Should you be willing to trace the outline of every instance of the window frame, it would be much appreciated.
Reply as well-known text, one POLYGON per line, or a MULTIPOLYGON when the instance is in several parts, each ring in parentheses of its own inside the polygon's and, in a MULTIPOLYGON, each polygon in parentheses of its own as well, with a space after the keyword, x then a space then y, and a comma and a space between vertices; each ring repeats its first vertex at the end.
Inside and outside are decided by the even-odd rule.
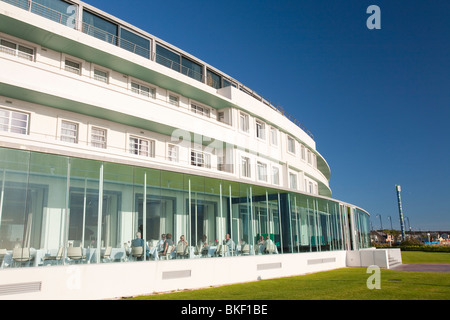
POLYGON ((167 149, 167 159, 172 162, 179 162, 179 146, 178 146, 174 144, 168 144, 167 149), (175 157, 173 154, 174 150, 175 152, 175 157))
POLYGON ((255 135, 257 139, 264 140, 265 142, 266 138, 266 133, 265 124, 263 121, 256 119, 255 122, 255 135))
POLYGON ((8 39, 2 37, 1 39, 0 37, 0 52, 4 53, 20 58, 30 61, 34 61, 35 59, 36 50, 34 47, 28 46, 18 42, 8 39), (10 44, 14 45, 15 49, 8 46, 2 44, 2 42, 6 42, 10 44), (32 53, 25 52, 24 50, 20 50, 22 49, 20 48, 25 49, 32 51, 32 53))
POLYGON ((101 149, 107 149, 108 138, 108 130, 104 128, 102 128, 98 126, 91 126, 90 131, 90 146, 101 149), (104 137, 103 135, 104 141, 94 139, 94 136, 100 137, 101 138, 103 136, 96 134, 94 134, 94 130, 96 130, 104 132, 104 137))
POLYGON ((295 155, 296 153, 295 143, 295 139, 289 135, 287 135, 287 151, 292 154, 295 155), (291 146, 292 148, 294 150, 291 150, 291 146), (291 142, 292 140, 292 144, 291 142))
POLYGON ((128 139, 128 149, 129 153, 135 155, 150 158, 154 158, 155 156, 155 144, 156 144, 155 140, 141 137, 134 135, 130 135, 128 139), (147 148, 146 152, 142 147, 144 142, 148 142, 147 148), (132 142, 133 139, 137 141, 132 142), (135 147, 137 146, 138 148, 135 147))
POLYGON ((69 143, 78 144, 79 142, 79 135, 80 125, 78 122, 62 119, 60 125, 60 141, 69 143), (74 125, 75 129, 75 130, 71 128, 65 128, 64 125, 74 125), (73 132, 75 133, 75 135, 71 135, 64 133, 64 131, 73 132))
POLYGON ((1 132, 5 132, 17 134, 29 135, 30 119, 30 113, 19 111, 14 110, 6 108, 0 107, 0 111, 8 112, 8 117, 0 117, 0 119, 6 119, 7 123, 4 124, 0 123, 0 127, 2 126, 6 126, 6 130, 4 130, 0 129, 1 132), (27 117, 26 118, 25 123, 25 127, 17 126, 13 124, 14 121, 23 122, 25 121, 22 119, 14 119, 13 115, 15 114, 27 117), (16 130, 14 130, 18 128, 20 132, 16 130), (25 130, 24 132, 21 130, 25 130))
POLYGON ((211 156, 210 154, 200 150, 195 149, 191 149, 191 153, 190 154, 191 156, 190 161, 190 165, 198 167, 209 168, 207 169, 211 168, 211 156))
POLYGON ((298 174, 293 172, 289 172, 289 188, 293 190, 298 190, 298 174), (293 181, 294 183, 296 185, 293 185, 293 181), (293 177, 294 179, 294 180, 292 179, 293 177))
POLYGON ((195 102, 191 102, 190 107, 190 111, 196 114, 198 114, 207 118, 210 118, 211 116, 211 109, 195 102))
POLYGON ((247 178, 251 178, 251 162, 250 158, 245 156, 241 156, 241 176, 247 178))
POLYGON ((258 181, 260 181, 267 182, 268 180, 267 164, 260 161, 257 161, 257 166, 256 164, 257 172, 257 177, 258 181), (262 172, 261 170, 262 168, 262 172))
POLYGON ((82 65, 83 64, 79 61, 78 60, 66 57, 64 59, 64 70, 70 73, 77 75, 81 75, 82 65), (78 65, 78 70, 76 67, 68 65, 68 62, 74 64, 78 65))
POLYGON ((249 133, 250 118, 249 115, 241 111, 239 113, 239 129, 240 131, 245 133, 249 133))

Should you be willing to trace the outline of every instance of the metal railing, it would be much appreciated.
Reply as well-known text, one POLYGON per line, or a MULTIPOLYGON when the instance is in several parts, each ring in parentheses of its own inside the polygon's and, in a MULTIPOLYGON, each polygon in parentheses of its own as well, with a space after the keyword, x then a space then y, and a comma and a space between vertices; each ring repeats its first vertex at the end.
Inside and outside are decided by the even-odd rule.
MULTIPOLYGON (((135 54, 142 56, 181 73, 192 78, 216 88, 217 83, 210 83, 210 80, 205 79, 205 75, 194 70, 186 67, 177 62, 155 53, 152 54, 150 50, 91 25, 86 23, 82 22, 80 31, 87 34, 116 46, 120 47, 135 54)), ((0 0, 49 19, 56 22, 67 26, 74 29, 78 29, 79 21, 75 18, 73 12, 71 15, 62 13, 30 0, 0 0)), ((290 114, 285 111, 283 107, 277 105, 240 83, 237 84, 238 89, 275 110, 279 112, 286 117, 306 133, 314 140, 314 135, 300 122, 290 114)))

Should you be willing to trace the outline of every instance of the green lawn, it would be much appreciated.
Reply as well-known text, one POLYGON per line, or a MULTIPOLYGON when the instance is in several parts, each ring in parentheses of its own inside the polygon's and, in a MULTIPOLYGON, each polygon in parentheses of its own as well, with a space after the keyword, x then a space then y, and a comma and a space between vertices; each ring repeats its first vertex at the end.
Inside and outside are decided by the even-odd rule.
MULTIPOLYGON (((313 300, 450 300, 450 273, 412 272, 380 269, 380 289, 368 289, 367 280, 373 273, 367 273, 367 268, 343 268, 334 270, 299 276, 275 279, 196 290, 137 297, 133 299, 158 300, 313 300)), ((402 252, 404 263, 435 262, 449 262, 449 252, 442 255, 438 253, 412 252, 402 252)))
POLYGON ((404 264, 419 263, 450 263, 450 253, 446 252, 431 252, 411 251, 402 251, 402 261, 404 264))

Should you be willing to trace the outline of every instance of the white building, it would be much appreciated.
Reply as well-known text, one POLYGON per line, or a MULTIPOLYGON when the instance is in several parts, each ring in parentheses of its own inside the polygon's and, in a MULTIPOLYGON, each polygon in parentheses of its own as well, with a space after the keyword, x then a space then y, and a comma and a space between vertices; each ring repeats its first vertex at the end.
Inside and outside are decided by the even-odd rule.
POLYGON ((0 298, 47 298, 97 299, 181 288, 191 288, 297 274, 346 266, 346 251, 369 247, 368 213, 356 206, 331 198, 330 168, 318 151, 312 134, 298 122, 289 118, 265 99, 233 78, 191 55, 148 33, 78 0, 0 0, 0 255, 3 259, 0 271, 0 298), (187 250, 163 256, 157 253, 156 245, 162 234, 170 234, 176 244, 182 235, 188 241, 187 250), (130 248, 138 230, 150 248, 149 257, 134 257, 130 248), (274 246, 258 246, 259 237, 267 237, 274 246), (73 248, 81 248, 80 260, 72 255, 73 248), (227 234, 234 244, 226 243, 227 234))

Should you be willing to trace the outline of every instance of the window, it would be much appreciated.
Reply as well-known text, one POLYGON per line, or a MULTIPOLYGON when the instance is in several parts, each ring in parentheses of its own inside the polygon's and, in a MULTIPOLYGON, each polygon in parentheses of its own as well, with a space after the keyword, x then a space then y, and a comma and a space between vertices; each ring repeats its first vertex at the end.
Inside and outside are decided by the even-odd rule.
POLYGON ((150 58, 150 40, 138 35, 123 28, 120 28, 120 42, 119 46, 124 49, 144 57, 148 59, 150 58))
POLYGON ((250 159, 247 157, 242 157, 241 160, 241 173, 243 177, 251 177, 251 170, 250 159))
POLYGON ((240 130, 244 132, 249 132, 249 116, 247 114, 241 113, 240 114, 240 123, 239 121, 240 130))
POLYGON ((201 65, 194 62, 182 56, 181 63, 182 61, 181 72, 182 73, 190 77, 199 81, 202 81, 203 77, 203 68, 201 65))
POLYGON ((257 172, 258 180, 263 181, 267 181, 267 165, 263 163, 259 162, 257 162, 257 172))
POLYGON ((208 85, 216 89, 232 86, 236 87, 236 85, 229 80, 226 79, 221 76, 210 70, 207 70, 206 81, 207 85, 208 85))
POLYGON ((52 20, 68 27, 75 28, 76 23, 74 20, 74 16, 76 16, 76 11, 73 10, 75 6, 65 1, 59 0, 54 0, 50 1, 46 0, 35 0, 30 3, 30 11, 45 18, 52 20))
POLYGON ((191 111, 197 114, 204 115, 202 116, 210 117, 210 110, 208 108, 197 105, 192 103, 191 106, 191 111))
POLYGON ((292 137, 288 136, 287 139, 287 148, 288 152, 295 154, 295 141, 292 137))
POLYGON ((28 134, 29 114, 0 108, 0 131, 4 131, 13 133, 24 134, 28 134))
POLYGON ((15 56, 17 56, 24 59, 32 61, 34 60, 34 49, 21 45, 2 39, 0 41, 0 52, 6 53, 15 56))
POLYGON ((270 139, 272 145, 276 146, 278 145, 277 130, 276 128, 272 127, 271 126, 270 133, 270 137, 271 141, 270 139))
POLYGON ((191 165, 201 167, 210 168, 210 155, 200 151, 192 150, 191 153, 191 165))
POLYGON ((89 12, 84 10, 83 13, 83 25, 82 30, 83 32, 92 36, 96 38, 107 42, 112 44, 117 45, 118 28, 116 24, 112 23, 107 20, 100 17, 89 12))
POLYGON ((105 129, 100 128, 96 127, 92 127, 91 132, 91 146, 99 148, 106 149, 107 143, 107 130, 105 129))
POLYGON ((277 167, 272 167, 272 183, 276 185, 279 185, 279 168, 277 167))
POLYGON ((179 157, 178 155, 179 153, 178 146, 170 144, 168 146, 168 160, 174 162, 178 162, 179 157))
POLYGON ((130 137, 129 143, 130 142, 129 148, 130 152, 131 153, 137 155, 148 157, 154 157, 154 142, 153 140, 149 140, 136 137, 130 137))
POLYGON ((218 89, 222 87, 221 78, 220 76, 213 72, 209 70, 207 70, 207 84, 212 87, 216 89, 218 89))
POLYGON ((262 122, 257 120, 256 123, 256 137, 260 139, 265 140, 265 124, 262 122))
POLYGON ((103 83, 108 83, 108 73, 97 69, 94 69, 94 79, 98 81, 105 82, 103 83))
POLYGON ((73 143, 78 143, 78 124, 76 123, 71 122, 67 121, 62 121, 61 124, 61 134, 60 138, 62 142, 63 141, 73 143))
POLYGON ((72 73, 80 75, 81 73, 81 67, 80 63, 79 63, 66 59, 65 62, 65 70, 72 73))
POLYGON ((308 164, 312 164, 312 154, 310 150, 308 148, 307 153, 307 160, 308 164))
POLYGON ((292 189, 296 190, 297 188, 297 175, 293 173, 289 173, 290 187, 292 189))
POLYGON ((301 146, 301 159, 305 161, 306 161, 306 149, 304 145, 302 143, 301 146))
POLYGON ((157 44, 156 47, 156 62, 174 70, 180 72, 180 55, 168 49, 157 44))
POLYGON ((169 102, 170 104, 175 106, 179 106, 179 97, 171 94, 169 94, 169 102))
POLYGON ((154 99, 156 95, 156 91, 154 88, 150 88, 139 84, 137 83, 132 82, 131 85, 131 91, 138 94, 148 97, 150 97, 154 99))

